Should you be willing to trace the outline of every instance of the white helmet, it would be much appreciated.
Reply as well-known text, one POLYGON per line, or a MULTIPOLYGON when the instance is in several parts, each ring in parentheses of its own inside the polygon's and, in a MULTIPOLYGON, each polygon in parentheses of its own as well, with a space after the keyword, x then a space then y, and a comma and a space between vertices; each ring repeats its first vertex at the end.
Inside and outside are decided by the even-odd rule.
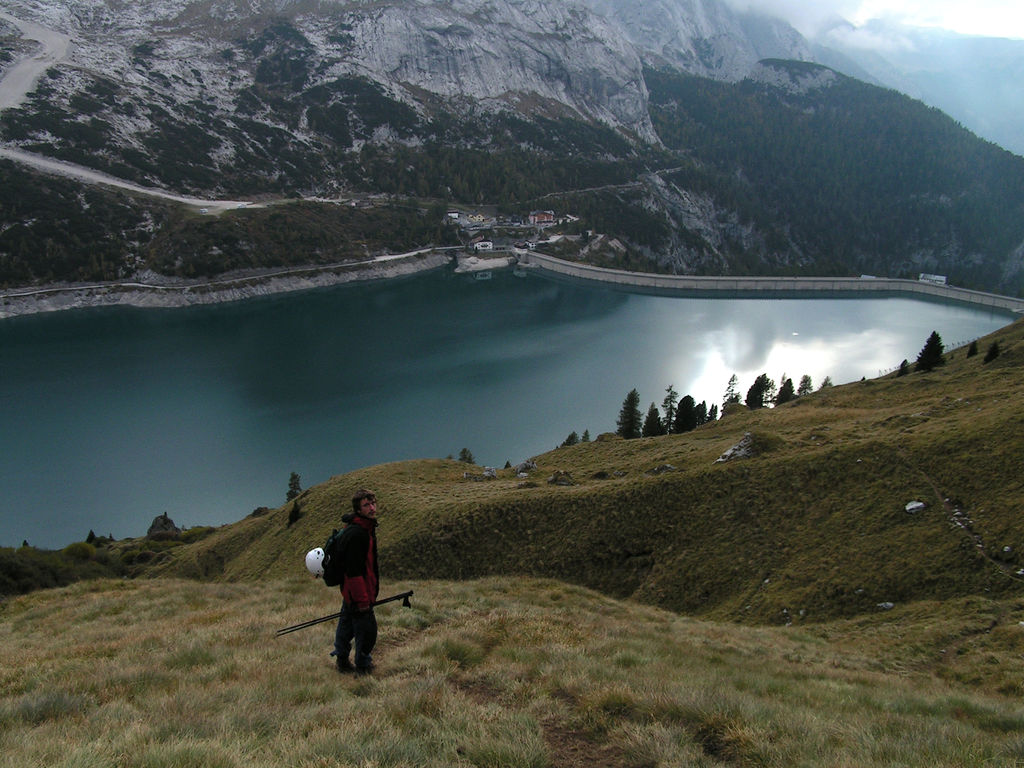
POLYGON ((318 578, 323 577, 323 570, 324 550, 318 547, 308 552, 305 557, 305 564, 308 571, 314 576, 318 578))

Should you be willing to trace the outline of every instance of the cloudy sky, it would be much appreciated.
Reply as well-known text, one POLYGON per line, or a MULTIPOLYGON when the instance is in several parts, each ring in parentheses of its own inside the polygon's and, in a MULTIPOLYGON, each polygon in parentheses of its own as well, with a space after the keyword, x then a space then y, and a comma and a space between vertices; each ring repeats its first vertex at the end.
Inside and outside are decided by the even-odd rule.
POLYGON ((1019 0, 727 0, 735 7, 760 9, 786 19, 805 36, 811 36, 822 26, 839 16, 859 26, 872 19, 882 19, 916 26, 937 27, 965 34, 1024 39, 1024 3, 1019 0))

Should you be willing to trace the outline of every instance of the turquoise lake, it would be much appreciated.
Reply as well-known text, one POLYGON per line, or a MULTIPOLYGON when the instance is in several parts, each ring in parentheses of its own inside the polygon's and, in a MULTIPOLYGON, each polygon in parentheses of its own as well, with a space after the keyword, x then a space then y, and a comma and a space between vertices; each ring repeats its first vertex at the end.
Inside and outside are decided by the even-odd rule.
POLYGON ((949 349, 1013 322, 1010 313, 906 298, 703 299, 642 295, 502 271, 480 282, 443 270, 405 279, 356 284, 209 307, 163 310, 120 308, 85 310, 0 320, 0 486, 3 500, 0 545, 56 548, 84 538, 89 531, 118 538, 143 535, 154 517, 165 512, 180 526, 217 525, 242 519, 257 507, 282 505, 291 471, 299 473, 304 488, 362 466, 413 458, 454 456, 467 447, 479 464, 503 467, 554 448, 571 432, 613 432, 622 400, 634 386, 640 392, 642 408, 661 403, 668 385, 709 405, 720 402, 731 374, 737 374, 742 396, 760 372, 773 378, 811 376, 816 388, 827 375, 837 384, 876 376, 916 357, 930 332, 936 329, 949 349))

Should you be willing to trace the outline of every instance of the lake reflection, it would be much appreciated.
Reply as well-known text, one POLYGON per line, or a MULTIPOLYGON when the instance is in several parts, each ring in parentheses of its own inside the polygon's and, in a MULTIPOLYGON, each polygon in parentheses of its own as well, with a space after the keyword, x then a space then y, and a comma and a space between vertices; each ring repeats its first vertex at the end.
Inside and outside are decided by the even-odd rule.
POLYGON ((737 374, 742 395, 760 372, 777 380, 811 375, 816 388, 827 374, 836 384, 874 376, 916 356, 932 329, 950 346, 976 338, 1013 321, 1010 314, 911 299, 697 299, 637 295, 506 272, 481 282, 441 271, 410 279, 354 285, 214 307, 174 310, 93 310, 0 321, 0 486, 4 490, 0 544, 57 547, 83 538, 89 530, 118 537, 143 535, 154 516, 166 512, 180 525, 220 524, 240 519, 257 507, 283 504, 290 471, 299 472, 304 488, 358 467, 402 459, 454 455, 468 447, 479 463, 500 466, 552 449, 571 432, 613 432, 620 405, 629 389, 639 389, 642 407, 661 402, 668 386, 709 404, 720 403, 730 375, 737 374))

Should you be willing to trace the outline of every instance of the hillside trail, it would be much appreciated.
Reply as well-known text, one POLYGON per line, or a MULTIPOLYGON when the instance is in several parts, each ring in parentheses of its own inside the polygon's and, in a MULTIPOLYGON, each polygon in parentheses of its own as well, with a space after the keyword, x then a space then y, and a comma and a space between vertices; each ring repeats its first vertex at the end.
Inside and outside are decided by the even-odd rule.
MULTIPOLYGON (((27 54, 10 66, 0 79, 0 111, 19 107, 47 70, 67 60, 74 48, 71 36, 13 16, 0 10, 0 19, 17 27, 24 39, 39 42, 41 49, 27 54)), ((139 194, 172 201, 198 208, 201 212, 215 214, 235 208, 262 207, 252 201, 212 200, 191 197, 137 184, 99 172, 87 167, 42 156, 13 147, 0 145, 0 157, 28 166, 45 173, 71 178, 87 183, 110 186, 139 194)))
MULTIPOLYGON (((627 756, 620 747, 612 743, 604 742, 575 726, 568 715, 564 717, 551 714, 540 719, 538 725, 549 754, 549 768, 619 768, 628 763, 627 756)), ((448 678, 447 685, 451 691, 470 700, 480 707, 499 706, 506 708, 515 708, 508 695, 486 680, 454 671, 448 678)), ((395 651, 418 636, 420 630, 405 628, 399 630, 393 628, 379 639, 377 647, 387 659, 388 651, 395 651)), ((564 695, 559 697, 570 713, 579 704, 570 696, 564 695)), ((379 678, 386 678, 391 675, 386 660, 373 675, 379 678)))
POLYGON ((59 32, 14 17, 4 11, 0 11, 0 18, 12 24, 18 28, 23 38, 39 42, 42 46, 42 50, 25 56, 16 62, 9 68, 0 82, 0 111, 20 106, 27 94, 49 67, 56 65, 68 57, 71 49, 71 38, 59 32))
POLYGON ((962 502, 951 498, 941 490, 935 479, 913 461, 905 448, 898 448, 897 453, 900 460, 912 471, 918 473, 931 488, 935 501, 942 509, 952 531, 958 532, 969 540, 975 553, 1007 578, 1019 582, 1024 582, 1024 569, 1018 569, 999 559, 992 554, 982 535, 975 530, 974 522, 964 508, 962 502))
MULTIPOLYGON (((565 721, 553 716, 548 716, 540 721, 541 734, 549 751, 551 768, 617 768, 627 763, 626 757, 616 745, 600 742, 565 721)), ((456 680, 455 685, 460 692, 482 707, 504 702, 499 690, 480 680, 464 682, 456 680)), ((570 707, 575 703, 568 700, 570 707)))

